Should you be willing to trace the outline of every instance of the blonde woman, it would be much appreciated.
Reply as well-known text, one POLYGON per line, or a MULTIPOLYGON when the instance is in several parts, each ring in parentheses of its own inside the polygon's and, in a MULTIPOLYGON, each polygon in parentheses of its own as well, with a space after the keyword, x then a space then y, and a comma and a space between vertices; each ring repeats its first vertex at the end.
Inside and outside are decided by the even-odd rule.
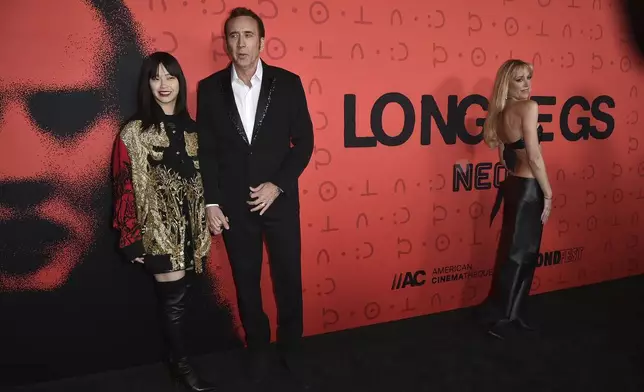
POLYGON ((492 326, 487 332, 502 340, 508 327, 513 326, 529 330, 533 329, 521 318, 523 303, 529 293, 538 259, 543 227, 550 214, 552 202, 552 192, 540 146, 542 128, 538 123, 538 104, 530 99, 533 65, 519 60, 509 60, 502 64, 497 73, 484 126, 484 140, 489 147, 498 149, 500 160, 508 171, 508 175, 501 185, 492 211, 491 222, 504 201, 502 229, 497 254, 497 259, 488 302, 491 312, 492 326))

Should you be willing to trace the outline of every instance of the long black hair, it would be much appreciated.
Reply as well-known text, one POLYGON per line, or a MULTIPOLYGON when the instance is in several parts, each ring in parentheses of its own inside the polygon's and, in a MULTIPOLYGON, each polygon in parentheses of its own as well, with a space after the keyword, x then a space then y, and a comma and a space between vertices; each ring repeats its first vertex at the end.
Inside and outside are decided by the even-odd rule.
POLYGON ((177 78, 179 82, 179 90, 176 101, 174 114, 181 117, 188 116, 187 103, 187 85, 185 77, 181 67, 176 58, 167 52, 155 52, 146 57, 142 64, 139 79, 138 97, 137 100, 138 106, 135 118, 142 121, 142 129, 147 129, 153 125, 159 126, 163 119, 164 113, 162 109, 155 99, 150 87, 150 79, 158 76, 158 68, 161 63, 165 67, 169 74, 177 78))

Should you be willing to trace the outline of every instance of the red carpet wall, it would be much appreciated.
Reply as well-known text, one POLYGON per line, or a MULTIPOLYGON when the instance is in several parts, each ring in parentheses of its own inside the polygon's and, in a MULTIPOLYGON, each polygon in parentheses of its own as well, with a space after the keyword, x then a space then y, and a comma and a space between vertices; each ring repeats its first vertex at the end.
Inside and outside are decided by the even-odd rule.
MULTIPOLYGON (((640 234, 644 218, 644 165, 640 113, 644 97, 642 63, 620 27, 618 2, 606 0, 457 0, 376 2, 269 0, 247 1, 196 0, 67 0, 63 1, 9 0, 0 5, 0 180, 1 286, 4 316, 17 322, 2 326, 3 365, 15 379, 26 368, 32 381, 152 361, 160 355, 151 282, 140 269, 123 261, 115 251, 116 238, 110 227, 111 205, 108 156, 120 122, 133 112, 136 80, 142 56, 152 50, 168 50, 178 58, 188 76, 191 113, 195 112, 196 81, 228 65, 221 29, 227 13, 235 6, 250 6, 264 18, 267 30, 265 62, 297 72, 304 82, 316 136, 315 153, 301 179, 305 332, 311 335, 475 305, 487 296, 501 219, 489 228, 489 216, 498 183, 506 176, 495 154, 482 143, 482 125, 495 72, 505 58, 520 58, 534 63, 533 98, 540 103, 540 121, 546 132, 543 149, 554 194, 554 210, 545 231, 533 295, 644 272, 640 234)), ((194 351, 235 346, 241 336, 231 275, 222 241, 218 239, 206 276, 197 282, 194 351)), ((276 316, 267 262, 264 274, 265 307, 275 325, 276 316)))
MULTIPOLYGON (((545 231, 540 264, 532 291, 536 294, 643 272, 639 217, 644 218, 644 156, 639 146, 639 110, 643 101, 641 62, 631 51, 618 27, 617 9, 607 1, 498 1, 491 2, 463 1, 401 1, 380 6, 345 1, 248 3, 263 14, 269 30, 264 60, 302 74, 316 131, 316 147, 312 162, 301 180, 306 333, 313 334, 410 317, 477 304, 485 298, 490 283, 500 219, 489 229, 489 217, 498 182, 506 175, 495 154, 482 143, 481 127, 496 68, 510 56, 534 62, 533 93, 540 105, 540 121, 547 133, 543 148, 555 196, 553 213, 545 231)), ((219 34, 215 33, 210 44, 204 38, 212 29, 212 23, 199 24, 198 12, 217 13, 223 4, 210 1, 199 7, 190 2, 153 10, 142 4, 134 13, 161 21, 147 31, 156 38, 156 48, 172 50, 186 63, 193 81, 212 71, 211 55, 218 69, 226 63, 219 34), (190 31, 166 27, 168 21, 195 21, 190 31), (198 48, 210 45, 211 53, 198 48)), ((270 283, 266 272, 265 295, 270 298, 270 283)), ((228 270, 222 251, 219 265, 228 270)))

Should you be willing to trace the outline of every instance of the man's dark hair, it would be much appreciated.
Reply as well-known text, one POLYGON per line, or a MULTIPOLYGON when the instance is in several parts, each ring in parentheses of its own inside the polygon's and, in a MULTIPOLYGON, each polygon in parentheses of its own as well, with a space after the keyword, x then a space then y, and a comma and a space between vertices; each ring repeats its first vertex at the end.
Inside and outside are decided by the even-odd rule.
POLYGON ((247 16, 253 18, 257 22, 258 28, 259 37, 264 39, 265 35, 265 29, 264 24, 262 20, 256 13, 249 9, 244 7, 239 7, 232 9, 228 17, 225 22, 224 28, 224 32, 226 37, 228 36, 228 24, 232 19, 243 16, 247 16))

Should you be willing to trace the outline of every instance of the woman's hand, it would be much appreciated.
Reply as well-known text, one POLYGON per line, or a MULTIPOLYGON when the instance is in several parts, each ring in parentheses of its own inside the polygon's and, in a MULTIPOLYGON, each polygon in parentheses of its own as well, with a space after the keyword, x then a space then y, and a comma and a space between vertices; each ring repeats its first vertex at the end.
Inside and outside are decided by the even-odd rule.
POLYGON ((544 224, 545 225, 549 217, 552 207, 552 197, 548 198, 544 198, 544 208, 541 217, 542 224, 544 224))

